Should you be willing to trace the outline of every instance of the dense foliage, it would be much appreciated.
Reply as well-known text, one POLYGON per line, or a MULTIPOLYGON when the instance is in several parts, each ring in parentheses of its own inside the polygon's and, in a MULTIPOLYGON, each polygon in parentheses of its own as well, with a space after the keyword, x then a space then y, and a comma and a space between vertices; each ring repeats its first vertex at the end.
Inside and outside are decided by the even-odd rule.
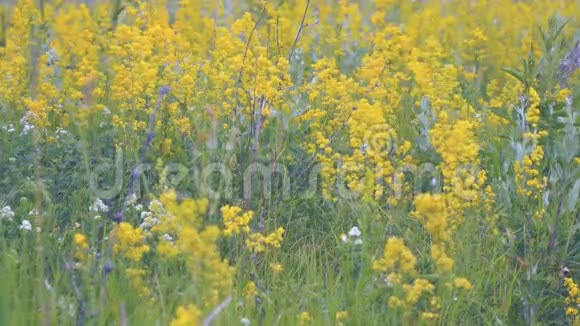
POLYGON ((405 324, 580 325, 580 134, 580 5, 579 1, 450 0, 428 1, 236 0, 212 1, 122 0, 94 1, 22 0, 1 7, 0 60, 0 325, 123 325, 270 324, 334 325, 405 324))

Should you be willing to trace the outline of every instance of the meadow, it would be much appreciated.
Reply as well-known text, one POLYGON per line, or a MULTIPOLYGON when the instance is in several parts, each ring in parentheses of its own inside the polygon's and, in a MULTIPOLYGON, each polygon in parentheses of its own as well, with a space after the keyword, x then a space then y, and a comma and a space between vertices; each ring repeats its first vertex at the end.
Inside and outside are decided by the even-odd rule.
POLYGON ((20 0, 0 4, 0 325, 580 325, 580 1, 560 0, 384 0, 362 1, 332 0, 118 0, 96 1, 20 0))

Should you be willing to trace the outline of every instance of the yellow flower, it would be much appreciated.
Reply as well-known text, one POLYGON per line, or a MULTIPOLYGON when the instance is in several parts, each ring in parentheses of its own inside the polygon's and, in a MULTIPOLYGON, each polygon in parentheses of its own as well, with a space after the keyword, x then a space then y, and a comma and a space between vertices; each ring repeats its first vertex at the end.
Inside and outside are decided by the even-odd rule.
POLYGON ((276 231, 271 233, 267 236, 265 236, 260 233, 252 233, 246 241, 246 246, 256 253, 260 253, 266 251, 267 247, 276 248, 280 248, 283 239, 283 235, 285 231, 281 226, 276 231))
POLYGON ((313 321, 312 317, 309 312, 303 311, 298 317, 298 324, 300 325, 304 325, 309 324, 313 321))
POLYGON ((472 288, 472 284, 465 278, 456 278, 454 281, 455 286, 458 288, 468 290, 472 288))
POLYGON ((135 228, 126 222, 122 222, 112 231, 114 240, 115 238, 114 252, 120 252, 129 259, 135 261, 139 261, 145 253, 149 251, 149 246, 143 243, 144 239, 143 231, 139 228, 135 228))
POLYGON ((272 271, 275 275, 281 273, 283 271, 283 267, 282 264, 278 263, 271 263, 270 266, 272 270, 272 271))
POLYGON ((335 315, 335 319, 338 324, 342 324, 343 323, 347 320, 348 316, 348 312, 346 311, 337 311, 335 315))
POLYGON ((195 326, 200 324, 199 320, 201 316, 199 309, 194 305, 190 305, 186 306, 182 306, 178 307, 175 318, 171 322, 170 326, 195 326))
POLYGON ((86 235, 79 233, 75 233, 73 239, 74 243, 78 248, 83 249, 87 249, 89 248, 86 235))
POLYGON ((225 236, 230 236, 236 234, 245 233, 249 233, 250 229, 248 225, 253 217, 253 211, 249 211, 245 213, 240 215, 242 210, 240 207, 227 205, 220 209, 222 214, 225 228, 224 233, 225 236))
POLYGON ((384 253, 382 258, 373 262, 373 269, 378 272, 387 273, 400 270, 402 273, 413 274, 417 271, 415 269, 417 261, 410 249, 405 246, 403 240, 395 237, 387 239, 384 249, 384 253))

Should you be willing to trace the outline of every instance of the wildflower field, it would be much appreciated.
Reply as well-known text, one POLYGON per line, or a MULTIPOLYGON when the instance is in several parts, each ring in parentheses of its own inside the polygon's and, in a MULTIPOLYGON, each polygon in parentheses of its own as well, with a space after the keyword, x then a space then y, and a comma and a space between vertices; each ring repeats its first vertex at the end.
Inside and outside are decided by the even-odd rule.
POLYGON ((571 0, 388 0, 358 1, 336 0, 118 0, 96 1, 20 0, 0 4, 0 325, 580 325, 580 1, 571 0))

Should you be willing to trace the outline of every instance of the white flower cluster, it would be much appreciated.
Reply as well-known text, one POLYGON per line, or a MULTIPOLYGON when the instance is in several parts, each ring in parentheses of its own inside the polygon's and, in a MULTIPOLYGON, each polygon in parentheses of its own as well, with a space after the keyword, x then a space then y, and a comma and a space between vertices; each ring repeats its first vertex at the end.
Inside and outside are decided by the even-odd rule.
POLYGON ((345 234, 341 235, 341 239, 343 243, 347 244, 351 243, 354 245, 362 245, 363 243, 362 238, 362 234, 358 227, 354 226, 349 230, 348 234, 345 234))
POLYGON ((20 136, 24 136, 31 132, 35 127, 30 121, 34 118, 37 117, 35 113, 29 111, 21 118, 20 123, 23 127, 22 132, 21 130, 20 136))
POLYGON ((1 209, 0 210, 0 220, 7 220, 12 221, 12 220, 15 215, 10 206, 6 206, 1 209))
POLYGON ((59 128, 55 131, 55 135, 58 140, 61 140, 66 138, 70 136, 71 136, 70 131, 69 133, 66 129, 60 128, 59 128))
POLYGON ((99 213, 100 212, 107 212, 109 211, 109 207, 106 204, 105 205, 101 199, 97 198, 94 202, 89 208, 89 212, 99 213))
POLYGON ((27 220, 23 220, 21 223, 21 225, 19 227, 20 230, 29 231, 33 230, 32 229, 32 226, 31 222, 27 220))
MULTIPOLYGON (((160 221, 158 217, 162 215, 164 211, 163 206, 158 200, 154 200, 149 203, 148 207, 148 211, 141 212, 140 217, 141 221, 140 228, 146 231, 150 230, 153 227, 160 224, 160 221)), ((170 237, 169 235, 165 235, 170 237)), ((172 240, 167 240, 170 241, 172 240)))
POLYGON ((3 126, 2 125, 2 129, 7 132, 10 133, 14 132, 15 130, 14 125, 11 123, 10 123, 6 126, 7 125, 3 126))

